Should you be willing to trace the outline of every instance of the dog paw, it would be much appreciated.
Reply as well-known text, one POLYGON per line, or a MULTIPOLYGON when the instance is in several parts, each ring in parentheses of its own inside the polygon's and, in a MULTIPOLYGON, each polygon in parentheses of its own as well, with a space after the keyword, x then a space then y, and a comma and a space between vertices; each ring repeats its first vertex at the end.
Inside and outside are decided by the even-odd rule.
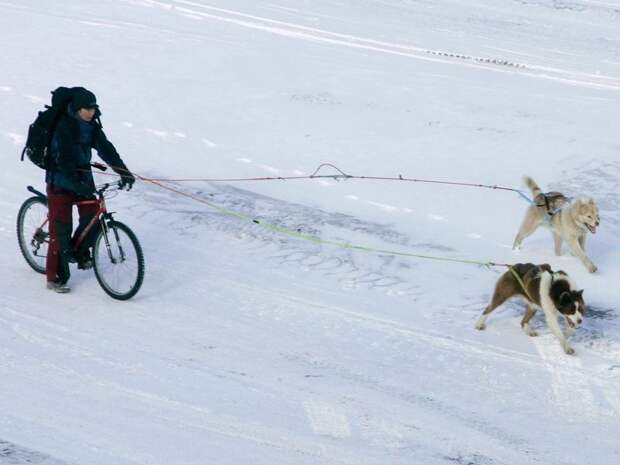
POLYGON ((479 330, 485 330, 486 328, 486 324, 484 323, 477 323, 475 326, 476 329, 479 330))
POLYGON ((591 273, 595 273, 598 269, 594 264, 590 264, 588 267, 588 271, 591 273))
POLYGON ((571 347, 567 345, 564 348, 565 353, 569 355, 573 355, 575 354, 575 350, 571 347))
POLYGON ((531 337, 535 337, 538 336, 538 333, 534 330, 529 327, 529 324, 524 324, 523 326, 522 324, 522 329, 525 334, 531 337))

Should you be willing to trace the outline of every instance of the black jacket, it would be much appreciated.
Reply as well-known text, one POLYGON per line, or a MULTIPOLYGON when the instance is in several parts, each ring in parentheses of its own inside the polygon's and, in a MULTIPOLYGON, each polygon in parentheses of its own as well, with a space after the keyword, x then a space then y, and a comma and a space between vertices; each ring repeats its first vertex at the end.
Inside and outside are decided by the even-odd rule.
POLYGON ((119 174, 124 174, 129 172, 112 143, 108 139, 98 123, 94 121, 88 122, 81 119, 69 106, 68 112, 62 115, 55 129, 50 148, 50 162, 46 174, 46 182, 53 185, 82 196, 88 196, 94 193, 95 186, 91 168, 92 148, 96 149, 99 157, 103 160, 119 174))

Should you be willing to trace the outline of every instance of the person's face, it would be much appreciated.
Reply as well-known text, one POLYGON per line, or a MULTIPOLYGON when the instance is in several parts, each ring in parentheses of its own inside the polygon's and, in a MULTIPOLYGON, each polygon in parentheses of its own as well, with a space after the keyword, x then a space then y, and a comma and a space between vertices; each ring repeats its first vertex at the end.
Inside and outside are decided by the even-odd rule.
POLYGON ((78 111, 78 116, 83 120, 88 122, 92 121, 95 115, 96 109, 94 108, 80 108, 78 111))

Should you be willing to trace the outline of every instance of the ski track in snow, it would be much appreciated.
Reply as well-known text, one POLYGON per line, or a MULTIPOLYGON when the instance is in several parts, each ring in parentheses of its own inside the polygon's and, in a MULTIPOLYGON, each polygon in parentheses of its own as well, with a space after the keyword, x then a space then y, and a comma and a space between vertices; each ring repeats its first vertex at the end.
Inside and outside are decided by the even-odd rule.
POLYGON ((589 74, 536 65, 513 63, 506 60, 494 58, 473 57, 455 52, 433 50, 407 45, 364 38, 347 34, 342 34, 259 16, 246 14, 242 12, 184 0, 178 0, 171 3, 158 2, 158 5, 181 14, 188 14, 251 29, 257 30, 290 38, 388 54, 428 61, 483 69, 495 72, 520 74, 526 76, 559 82, 571 85, 620 90, 620 78, 613 76, 605 76, 594 73, 589 74))

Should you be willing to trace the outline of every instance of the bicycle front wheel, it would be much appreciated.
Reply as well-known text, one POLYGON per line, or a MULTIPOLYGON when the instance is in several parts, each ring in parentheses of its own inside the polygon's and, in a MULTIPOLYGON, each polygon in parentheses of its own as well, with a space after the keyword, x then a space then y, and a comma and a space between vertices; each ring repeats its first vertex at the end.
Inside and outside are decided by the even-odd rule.
POLYGON ((128 300, 138 292, 143 282, 145 269, 142 249, 135 234, 125 224, 115 221, 109 221, 106 228, 101 228, 94 243, 93 252, 93 266, 96 277, 103 290, 113 298, 120 300, 128 300))
POLYGON ((22 254, 29 265, 38 273, 45 274, 46 270, 46 261, 49 244, 49 233, 48 208, 46 200, 38 195, 27 199, 22 205, 19 211, 17 219, 17 233, 19 246, 22 254))

